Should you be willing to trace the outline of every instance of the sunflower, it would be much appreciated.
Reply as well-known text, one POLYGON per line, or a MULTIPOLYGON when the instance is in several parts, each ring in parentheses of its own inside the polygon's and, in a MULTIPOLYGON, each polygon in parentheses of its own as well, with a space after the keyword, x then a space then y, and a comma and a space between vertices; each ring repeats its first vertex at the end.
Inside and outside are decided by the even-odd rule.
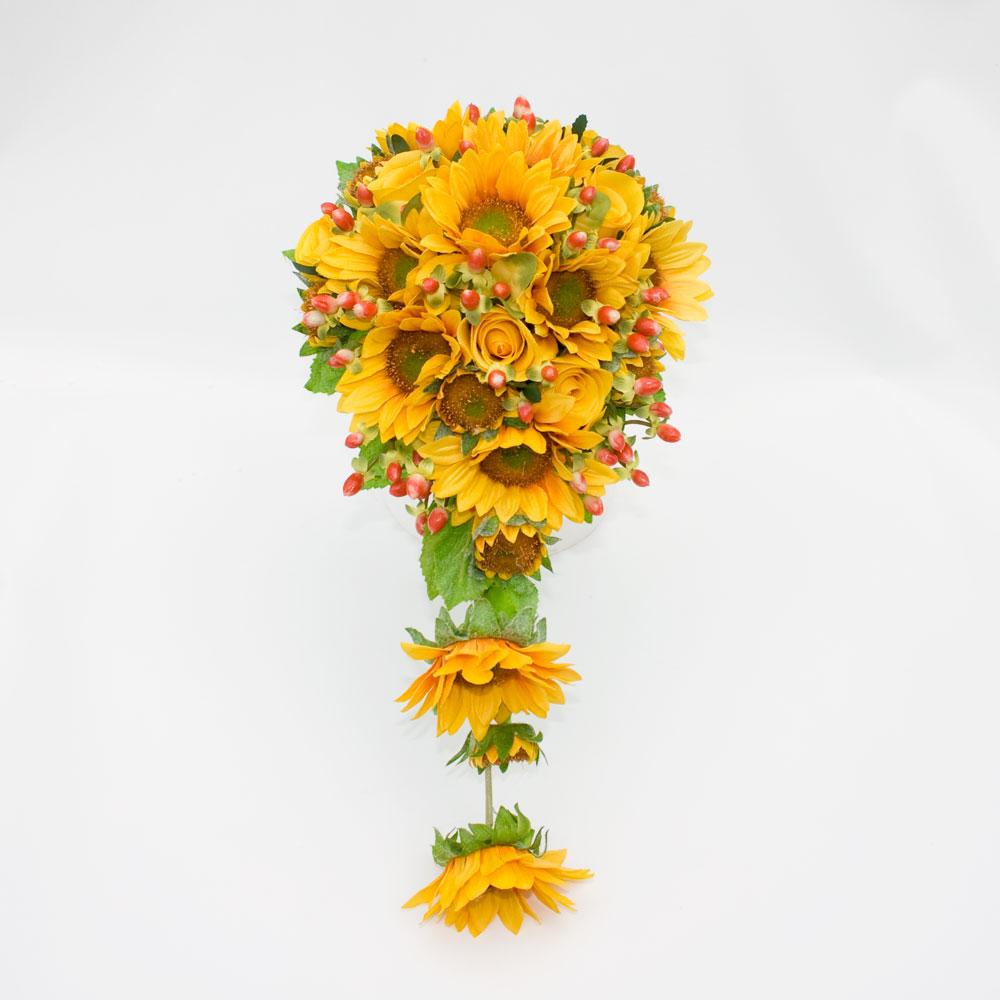
POLYGON ((611 373, 601 368, 590 367, 573 356, 562 356, 553 362, 557 377, 542 391, 540 402, 534 406, 534 426, 562 446, 577 451, 590 450, 601 442, 603 437, 590 429, 603 415, 613 381, 611 373))
POLYGON ((531 575, 538 571, 547 555, 547 547, 540 532, 532 525, 526 524, 517 526, 501 523, 492 535, 478 535, 475 539, 475 564, 490 578, 497 577, 506 580, 516 575, 531 575))
POLYGON ((439 253, 449 254, 460 248, 466 251, 479 246, 490 256, 523 250, 537 252, 551 244, 553 234, 570 228, 569 213, 576 202, 566 196, 569 178, 553 176, 551 163, 545 159, 529 167, 522 151, 511 153, 501 147, 481 151, 470 149, 457 161, 444 164, 441 171, 427 175, 422 193, 422 203, 436 228, 424 236, 422 245, 439 253))
POLYGON ((416 307, 379 313, 363 344, 358 372, 347 370, 337 386, 342 396, 337 407, 343 412, 353 413, 352 429, 376 427, 383 442, 395 437, 408 445, 416 438, 432 416, 435 403, 435 393, 426 391, 432 382, 449 374, 460 361, 460 348, 455 335, 461 318, 457 311, 448 311, 439 316, 429 316, 416 307))
POLYGON ((504 426, 491 441, 483 437, 468 454, 463 454, 461 438, 451 435, 420 443, 420 453, 434 463, 434 494, 441 499, 455 497, 458 512, 473 511, 481 518, 495 512, 501 522, 508 522, 519 513, 536 523, 547 522, 556 531, 561 525, 563 515, 578 522, 583 516, 582 502, 570 486, 572 475, 559 452, 546 437, 531 427, 523 429, 504 426))
POLYGON ((437 395, 435 407, 438 415, 444 424, 456 433, 463 434, 467 433, 476 434, 499 427, 505 414, 502 398, 503 390, 499 394, 482 380, 480 376, 472 372, 460 371, 444 380, 437 395))
POLYGON ((496 845, 448 860, 443 873, 404 904, 404 909, 426 904, 425 920, 438 915, 443 916, 445 924, 461 931, 467 928, 473 936, 478 936, 496 916, 514 934, 519 932, 525 914, 540 922, 529 901, 532 897, 556 913, 561 905, 573 910, 573 903, 558 890, 568 881, 593 877, 588 870, 563 868, 566 850, 547 851, 537 856, 533 852, 510 845, 496 845))
POLYGON ((659 308, 664 312, 680 320, 704 320, 708 316, 702 303, 712 297, 711 288, 699 277, 709 266, 711 261, 705 256, 706 244, 686 241, 692 225, 690 221, 671 220, 644 230, 641 239, 650 249, 647 267, 653 269, 649 277, 654 286, 659 286, 667 292, 667 299, 659 308))
POLYGON ((541 751, 537 742, 514 735, 508 754, 502 757, 496 745, 492 744, 485 748, 482 753, 472 755, 468 758, 471 766, 481 771, 487 766, 503 766, 510 762, 536 763, 541 751))
POLYGON ((471 129, 467 129, 467 137, 481 150, 501 148, 509 153, 522 152, 529 167, 544 159, 551 163, 553 176, 583 177, 587 170, 587 165, 583 158, 583 151, 570 126, 562 126, 557 120, 551 120, 535 131, 530 131, 525 120, 507 119, 503 112, 496 111, 484 117, 471 129))
POLYGON ((495 718, 519 712, 545 717, 550 704, 563 704, 564 697, 560 683, 578 680, 581 676, 566 664, 555 662, 569 651, 569 646, 544 643, 519 646, 508 640, 493 638, 460 640, 443 647, 403 643, 402 648, 411 658, 430 662, 430 667, 416 679, 397 700, 404 703, 403 712, 419 706, 414 718, 418 718, 432 708, 436 709, 438 736, 446 732, 455 734, 467 720, 476 739, 481 739, 495 718))

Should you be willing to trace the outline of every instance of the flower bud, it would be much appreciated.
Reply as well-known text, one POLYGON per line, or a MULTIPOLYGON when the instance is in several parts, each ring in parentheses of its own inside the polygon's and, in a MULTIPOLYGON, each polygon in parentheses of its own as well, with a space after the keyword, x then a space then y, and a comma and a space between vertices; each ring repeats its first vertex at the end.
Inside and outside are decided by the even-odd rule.
POLYGON ((477 105, 469 103, 467 110, 468 118, 474 124, 478 122, 480 118, 480 110, 477 105))
POLYGON ((597 317, 600 324, 611 326, 615 324, 620 320, 621 316, 620 312, 612 307, 608 306, 602 306, 598 311, 597 317))
POLYGON ((364 437, 362 433, 358 432, 350 432, 345 438, 345 446, 352 449, 361 447, 364 441, 364 437))
POLYGON ((608 433, 607 438, 608 442, 616 452, 620 452, 628 443, 624 433, 619 429, 613 429, 608 433))
POLYGON ((458 148, 459 152, 463 154, 468 151, 476 148, 475 143, 470 140, 463 139, 459 143, 458 148))
POLYGON ((624 446, 620 449, 618 457, 623 465, 631 464, 634 460, 635 456, 633 448, 626 442, 624 446))
POLYGON ((637 354, 644 354, 648 352, 650 348, 649 340, 640 333, 634 332, 627 337, 627 345, 630 350, 637 354))
POLYGON ((406 482, 406 493, 412 500, 418 500, 426 498, 429 492, 429 484, 425 477, 417 473, 415 473, 408 478, 406 482))
POLYGON ((665 419, 669 418, 672 414, 672 408, 666 402, 656 401, 650 405, 650 413, 655 416, 665 419))
POLYGON ((607 150, 610 144, 609 140, 603 137, 598 137, 593 142, 591 146, 591 154, 598 157, 602 156, 607 150))
POLYGON ((302 320, 304 325, 312 329, 316 329, 326 322, 326 318, 324 314, 317 310, 313 309, 308 311, 303 315, 302 320))
POLYGON ((345 348, 337 351, 329 357, 327 362, 330 367, 337 368, 344 368, 351 364, 355 359, 355 355, 354 351, 345 348))
POLYGON ((389 487, 389 494, 395 497, 401 497, 406 496, 406 480, 398 480, 391 483, 389 487))
POLYGON ((582 472, 576 472, 572 474, 571 483, 572 490, 584 495, 587 491, 587 484, 582 472))
POLYGON ((619 172, 624 172, 632 170, 635 166, 635 157, 629 154, 622 157, 615 169, 619 172))
POLYGON ((377 304, 371 299, 358 301, 353 307, 353 314, 359 319, 365 320, 373 318, 378 310, 377 304))
POLYGON ((595 456, 598 461, 607 466, 611 467, 617 464, 619 460, 619 456, 615 452, 605 448, 601 448, 596 451, 595 456))
POLYGON ((321 210, 322 214, 329 216, 337 206, 331 202, 325 202, 321 204, 321 210))
POLYGON ((324 314, 328 314, 336 309, 336 300, 333 296, 326 294, 317 294, 310 297, 310 304, 312 308, 324 314))
POLYGON ((427 518, 427 527, 431 534, 435 534, 443 528, 449 521, 449 515, 447 510, 442 507, 437 507, 431 511, 427 518))
POLYGON ((593 516, 600 516, 604 511, 604 504, 600 497, 593 496, 587 496, 582 500, 587 511, 593 516))
POLYGON ((359 203, 365 207, 372 207, 374 204, 374 197, 370 189, 364 184, 359 182, 356 186, 356 196, 359 203))
POLYGON ((343 231, 348 232, 354 228, 355 221, 351 213, 342 207, 336 206, 331 213, 331 217, 336 226, 343 231))
POLYGON ((362 488, 364 481, 362 473, 358 472, 354 472, 346 479, 343 485, 343 494, 346 496, 352 496, 358 493, 362 488))
POLYGON ((631 480, 636 486, 645 487, 649 485, 650 481, 649 476, 643 471, 639 469, 634 469, 631 475, 631 480))
POLYGON ((426 513, 420 511, 415 518, 415 529, 418 535, 423 535, 426 527, 428 518, 426 513))
POLYGON ((339 294, 335 300, 338 307, 342 309, 351 309, 359 301, 359 297, 355 291, 348 290, 339 294))
POLYGON ((531 112, 531 105, 527 98, 519 95, 515 100, 513 108, 513 117, 518 119, 524 117, 531 112))
POLYGON ((654 286, 650 288, 643 290, 642 295, 643 301, 649 304, 657 305, 666 300, 669 296, 665 289, 659 286, 654 286))
POLYGON ((662 384, 660 380, 656 378, 648 376, 644 376, 636 379, 634 387, 636 395, 653 395, 661 388, 662 384))
POLYGON ((430 149, 434 144, 434 138, 431 131, 424 127, 420 127, 415 130, 414 138, 419 148, 426 151, 430 149))
POLYGON ((608 237, 605 237, 598 240, 597 246, 610 252, 614 252, 620 249, 621 243, 616 239, 608 237))
POLYGON ((398 461, 391 461, 386 468, 386 477, 390 483, 395 483, 400 479, 402 470, 401 465, 398 461))
POLYGON ((647 337, 654 338, 660 333, 660 324, 651 317, 645 316, 636 321, 634 328, 635 331, 647 337))
POLYGON ((657 429, 657 436, 662 440, 669 443, 675 443, 681 439, 681 433, 677 428, 670 424, 663 423, 657 429))

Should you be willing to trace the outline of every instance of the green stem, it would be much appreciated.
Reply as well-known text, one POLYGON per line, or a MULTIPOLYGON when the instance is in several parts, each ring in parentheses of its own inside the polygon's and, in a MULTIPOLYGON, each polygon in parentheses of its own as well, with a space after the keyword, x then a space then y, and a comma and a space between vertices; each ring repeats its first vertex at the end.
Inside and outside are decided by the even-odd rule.
POLYGON ((493 823, 493 800, 492 777, 492 766, 488 764, 484 770, 485 788, 485 808, 486 824, 492 828, 493 823))

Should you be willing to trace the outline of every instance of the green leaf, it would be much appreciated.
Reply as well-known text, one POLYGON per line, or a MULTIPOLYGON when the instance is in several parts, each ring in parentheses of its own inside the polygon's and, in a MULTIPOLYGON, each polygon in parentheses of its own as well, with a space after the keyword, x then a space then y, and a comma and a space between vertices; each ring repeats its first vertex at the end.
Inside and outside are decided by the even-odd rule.
POLYGON ((503 628, 503 636, 522 646, 530 644, 534 637, 535 609, 530 607, 523 607, 503 628))
POLYGON ((531 284, 538 269, 538 260, 533 254, 524 252, 507 255, 495 261, 490 270, 495 281, 501 281, 509 285, 511 289, 510 300, 515 301, 531 284))
POLYGON ((476 435, 468 432, 464 432, 461 437, 461 450, 463 455, 469 454, 476 444, 478 439, 476 435))
POLYGON ((461 602, 475 600, 483 594, 488 584, 486 576, 474 565, 474 546, 471 530, 472 521, 468 521, 460 525, 447 524, 435 534, 425 532, 421 551, 421 566, 426 583, 429 598, 442 597, 447 608, 453 607, 461 602))
POLYGON ((366 476, 363 489, 380 488, 388 486, 388 480, 379 464, 379 459, 386 447, 377 434, 373 439, 363 445, 360 450, 359 454, 365 465, 366 476))
POLYGON ((502 805, 497 812, 493 829, 493 843, 512 844, 518 837, 518 821, 512 813, 502 805))
POLYGON ((333 352, 333 348, 322 348, 314 356, 308 380, 305 384, 305 388, 311 392, 329 394, 334 393, 345 369, 330 367, 327 361, 333 352))
POLYGON ((321 348, 312 344, 307 340, 300 346, 299 356, 310 356, 316 354, 321 348))
POLYGON ((501 760, 504 760, 509 757, 512 747, 515 735, 512 727, 508 726, 497 726, 493 728, 493 743, 501 760))
POLYGON ((338 184, 341 191, 343 192, 356 175, 359 161, 350 162, 336 161, 336 166, 338 177, 338 184))
POLYGON ((490 537, 496 533, 499 529, 499 521, 496 515, 492 515, 482 520, 477 527, 473 537, 475 538, 484 537, 490 537))
POLYGON ((579 138, 582 138, 583 134, 587 127, 588 120, 586 114, 580 114, 574 121, 571 128, 572 132, 579 138))
POLYGON ((599 228, 611 207, 610 197, 604 192, 598 191, 587 212, 575 218, 583 228, 595 230, 599 228))
POLYGON ((525 384, 522 391, 525 397, 532 403, 539 403, 541 400, 541 387, 538 383, 530 382, 525 384))
POLYGON ((545 618, 541 618, 535 623, 534 642, 542 643, 547 641, 547 621, 545 618))
POLYGON ((454 643, 459 637, 454 623, 446 608, 442 607, 435 622, 435 644, 439 646, 445 646, 454 643))
POLYGON ((406 627, 405 630, 409 635, 415 644, 433 647, 437 644, 431 641, 418 630, 411 627, 406 627))
POLYGON ((496 611, 502 628, 523 610, 529 610, 532 618, 537 611, 538 599, 537 587, 524 576, 513 576, 508 581, 495 580, 486 593, 487 599, 496 611))
POLYGON ((388 137, 388 145, 391 153, 395 154, 408 151, 410 147, 404 137, 398 134, 393 134, 388 137))
POLYGON ((467 635, 471 637, 496 636, 500 633, 500 625, 496 612, 489 601, 477 600, 469 606, 463 627, 467 635))

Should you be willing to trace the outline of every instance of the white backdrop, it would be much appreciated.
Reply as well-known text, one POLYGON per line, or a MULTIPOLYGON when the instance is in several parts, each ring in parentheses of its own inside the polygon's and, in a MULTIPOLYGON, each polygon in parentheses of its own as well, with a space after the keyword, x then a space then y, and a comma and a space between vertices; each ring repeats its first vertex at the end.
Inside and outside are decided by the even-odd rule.
POLYGON ((11 1000, 484 996, 525 987, 538 997, 671 996, 686 1000, 998 997, 1000 915, 997 608, 1000 338, 995 301, 1000 253, 999 7, 995 2, 484 4, 5 3, 0 24, 0 329, 0 994, 11 1000), (280 255, 336 188, 332 160, 352 156, 389 120, 433 120, 454 98, 507 107, 522 92, 545 118, 578 115, 628 147, 711 248, 712 322, 691 329, 689 360, 666 377, 683 444, 646 448, 652 489, 618 488, 597 534, 559 559, 541 594, 553 639, 569 641, 583 679, 544 727, 550 765, 498 778, 498 799, 521 807, 597 877, 573 890, 579 910, 510 936, 497 926, 477 941, 428 925, 398 905, 433 876, 431 832, 479 817, 482 785, 471 772, 443 768, 456 743, 400 716, 392 701, 413 672, 397 646, 404 625, 429 626, 414 537, 399 531, 375 494, 343 499, 345 425, 331 400, 303 392, 292 275, 280 255))

